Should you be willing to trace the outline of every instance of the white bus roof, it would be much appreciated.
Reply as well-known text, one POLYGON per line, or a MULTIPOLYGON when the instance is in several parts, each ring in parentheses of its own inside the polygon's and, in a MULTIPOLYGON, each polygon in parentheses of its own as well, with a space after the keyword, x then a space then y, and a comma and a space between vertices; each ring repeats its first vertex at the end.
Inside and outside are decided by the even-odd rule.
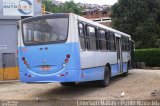
POLYGON ((78 15, 71 13, 52 13, 54 14, 49 14, 42 16, 31 17, 24 19, 21 20, 23 21, 24 20, 28 20, 37 18, 49 16, 55 15, 58 16, 56 15, 60 16, 64 16, 69 15, 73 16, 79 20, 80 21, 85 22, 89 24, 94 25, 98 27, 103 28, 105 29, 113 32, 116 33, 115 36, 117 35, 121 35, 126 36, 130 38, 131 36, 128 34, 122 32, 109 27, 98 23, 91 20, 78 15))
MULTIPOLYGON (((91 20, 75 14, 73 15, 77 16, 77 19, 81 21, 85 22, 92 25, 96 25, 95 26, 103 28, 113 32, 124 36, 131 37, 130 35, 122 32, 109 27, 98 23, 91 20)), ((72 13, 71 12, 71 14, 72 14, 72 13)))

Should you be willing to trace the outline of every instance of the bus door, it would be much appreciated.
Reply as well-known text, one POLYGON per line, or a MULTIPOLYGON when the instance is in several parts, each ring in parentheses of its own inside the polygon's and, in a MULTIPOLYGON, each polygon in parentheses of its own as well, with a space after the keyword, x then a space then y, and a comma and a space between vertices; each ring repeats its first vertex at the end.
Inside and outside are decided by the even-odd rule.
POLYGON ((117 65, 118 63, 117 68, 119 73, 122 73, 123 70, 122 67, 123 69, 122 64, 122 53, 121 42, 121 38, 120 37, 116 37, 116 43, 117 57, 117 65))

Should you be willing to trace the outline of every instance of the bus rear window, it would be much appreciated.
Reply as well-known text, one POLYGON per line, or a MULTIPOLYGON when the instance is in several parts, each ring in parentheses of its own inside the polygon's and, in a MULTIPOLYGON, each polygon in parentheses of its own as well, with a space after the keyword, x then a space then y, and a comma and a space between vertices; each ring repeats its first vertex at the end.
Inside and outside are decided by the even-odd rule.
POLYGON ((57 18, 53 19, 45 19, 33 20, 35 21, 31 20, 30 22, 23 23, 23 40, 25 45, 29 45, 46 44, 53 43, 64 42, 66 41, 68 33, 68 18, 57 18))

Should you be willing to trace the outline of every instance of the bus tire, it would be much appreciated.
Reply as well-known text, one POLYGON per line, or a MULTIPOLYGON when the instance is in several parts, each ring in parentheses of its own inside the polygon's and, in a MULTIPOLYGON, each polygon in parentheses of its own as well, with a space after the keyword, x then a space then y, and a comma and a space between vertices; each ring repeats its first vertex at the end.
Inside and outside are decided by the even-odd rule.
POLYGON ((60 82, 61 86, 75 86, 77 84, 74 82, 60 82))
POLYGON ((108 66, 106 66, 104 72, 104 79, 100 81, 100 86, 103 87, 107 87, 109 84, 111 76, 111 71, 110 71, 108 66))

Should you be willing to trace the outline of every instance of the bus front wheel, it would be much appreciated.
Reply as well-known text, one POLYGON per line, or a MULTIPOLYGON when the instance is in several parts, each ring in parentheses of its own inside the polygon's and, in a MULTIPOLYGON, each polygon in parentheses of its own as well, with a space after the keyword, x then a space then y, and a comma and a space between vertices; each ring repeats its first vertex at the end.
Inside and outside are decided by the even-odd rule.
POLYGON ((107 87, 108 86, 110 81, 111 73, 109 69, 109 67, 105 67, 104 74, 104 79, 100 81, 100 86, 103 87, 107 87))
POLYGON ((61 84, 60 82, 61 86, 75 86, 77 84, 74 82, 61 82, 61 84))

